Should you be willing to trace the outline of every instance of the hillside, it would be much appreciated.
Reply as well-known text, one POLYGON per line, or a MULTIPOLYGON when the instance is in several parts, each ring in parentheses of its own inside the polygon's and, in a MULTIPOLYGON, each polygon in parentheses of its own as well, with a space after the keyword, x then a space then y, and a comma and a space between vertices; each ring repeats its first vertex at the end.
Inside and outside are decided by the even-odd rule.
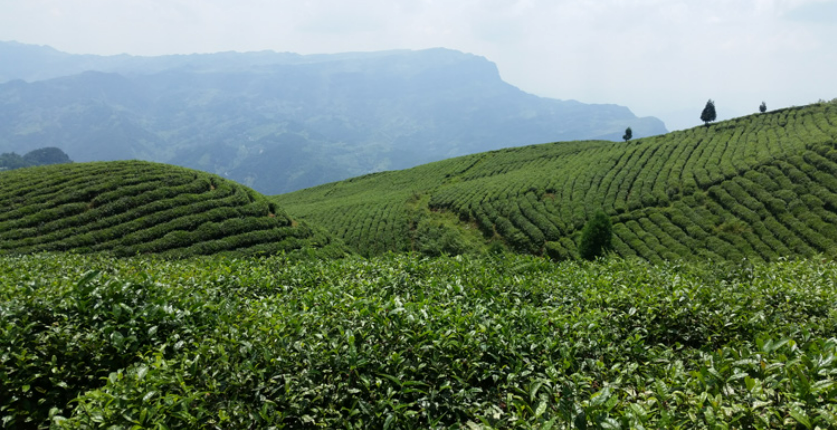
POLYGON ((0 151, 22 153, 44 146, 58 146, 77 162, 134 159, 168 163, 215 173, 268 194, 283 193, 377 171, 402 169, 437 160, 507 147, 557 140, 590 139, 618 139, 629 125, 638 137, 665 133, 664 123, 655 118, 637 118, 628 108, 614 105, 597 105, 538 97, 504 82, 495 64, 482 57, 446 49, 319 55, 262 52, 148 57, 71 55, 41 47, 0 42, 0 58, 15 59, 0 62, 0 93, 0 151))
POLYGON ((557 259, 574 258, 580 230, 595 210, 604 210, 613 220, 615 252, 624 257, 637 256, 652 261, 681 258, 774 260, 780 257, 837 254, 837 105, 835 101, 785 109, 624 143, 597 141, 553 143, 500 150, 432 163, 411 169, 369 175, 274 197, 292 215, 320 224, 365 255, 374 255, 390 250, 459 253, 497 243, 519 252, 548 255, 557 259))
POLYGON ((109 252, 119 257, 153 253, 171 257, 224 253, 235 255, 256 255, 312 248, 325 255, 341 255, 343 246, 332 242, 326 234, 294 221, 274 203, 252 190, 217 176, 184 168, 148 162, 128 161, 55 165, 0 172, 0 254, 15 254, 42 251, 109 252))

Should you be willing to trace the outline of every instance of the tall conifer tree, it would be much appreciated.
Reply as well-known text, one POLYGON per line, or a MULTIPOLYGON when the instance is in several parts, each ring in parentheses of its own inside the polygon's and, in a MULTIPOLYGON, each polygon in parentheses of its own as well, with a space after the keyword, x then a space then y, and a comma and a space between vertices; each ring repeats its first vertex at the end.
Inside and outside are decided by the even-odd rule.
POLYGON ((714 101, 710 99, 707 103, 700 117, 701 120, 704 121, 706 126, 711 122, 715 121, 716 117, 716 113, 714 101))

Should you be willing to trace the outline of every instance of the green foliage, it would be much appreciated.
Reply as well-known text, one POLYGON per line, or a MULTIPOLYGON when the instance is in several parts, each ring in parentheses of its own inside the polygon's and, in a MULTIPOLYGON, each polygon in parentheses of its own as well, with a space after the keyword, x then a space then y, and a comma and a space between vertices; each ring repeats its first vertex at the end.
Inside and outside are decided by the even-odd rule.
POLYGON ((597 211, 582 229, 582 233, 578 249, 580 257, 588 260, 592 260, 603 255, 612 249, 612 240, 613 232, 612 223, 609 217, 602 211, 597 211))
POLYGON ((108 252, 118 256, 154 253, 177 257, 223 252, 241 255, 259 254, 305 248, 315 248, 327 255, 338 253, 344 247, 319 229, 312 229, 291 219, 275 204, 254 191, 216 176, 178 167, 142 162, 75 163, 0 173, 0 253, 28 253, 41 251, 108 252))
POLYGON ((56 164, 71 163, 73 162, 63 151, 58 148, 52 147, 48 147, 31 151, 22 156, 13 152, 0 154, 0 171, 7 170, 11 170, 28 167, 56 164))
POLYGON ((560 241, 546 242, 545 249, 545 254, 552 259, 558 261, 579 259, 576 245, 570 238, 562 238, 560 241))
POLYGON ((323 226, 363 255, 418 250, 414 245, 415 227, 422 221, 444 213, 459 220, 446 226, 459 229, 473 242, 502 242, 510 251, 548 256, 558 260, 578 258, 577 241, 590 213, 600 208, 614 223, 613 252, 624 257, 639 257, 655 262, 684 259, 748 259, 772 261, 785 257, 837 254, 837 140, 837 104, 825 103, 796 108, 782 109, 664 135, 630 141, 630 145, 599 141, 555 143, 508 149, 450 159, 402 171, 379 173, 274 197, 275 201, 295 216, 323 226), (481 238, 466 235, 479 230, 481 238))
POLYGON ((506 254, 506 249, 501 242, 497 241, 492 241, 489 245, 487 249, 488 254, 497 256, 506 254))
POLYGON ((766 102, 763 101, 760 105, 759 108, 759 112, 761 113, 765 113, 767 109, 766 102))
POLYGON ((822 258, 772 263, 671 263, 652 265, 636 260, 552 263, 546 260, 514 255, 428 259, 417 255, 388 255, 373 259, 308 260, 281 256, 260 259, 215 257, 173 261, 151 257, 116 259, 102 255, 47 254, 0 258, 0 428, 378 428, 498 428, 834 428, 837 409, 837 311, 837 263, 822 258))
POLYGON ((708 126, 709 122, 714 122, 717 116, 714 101, 710 99, 707 101, 706 105, 701 114, 700 119, 708 126))
POLYGON ((13 153, 4 153, 0 154, 0 171, 5 170, 12 170, 21 168, 28 167, 27 162, 19 154, 13 153))
POLYGON ((430 256, 449 255, 457 255, 462 254, 470 249, 466 240, 459 229, 449 226, 445 223, 428 219, 421 219, 416 228, 415 235, 416 249, 423 254, 430 256))
POLYGON ((632 130, 629 126, 625 131, 625 133, 622 138, 626 142, 630 140, 632 138, 633 134, 632 130))
POLYGON ((25 160, 29 166, 36 166, 58 164, 71 163, 69 156, 60 149, 55 147, 48 147, 34 150, 27 153, 23 156, 24 162, 25 160))

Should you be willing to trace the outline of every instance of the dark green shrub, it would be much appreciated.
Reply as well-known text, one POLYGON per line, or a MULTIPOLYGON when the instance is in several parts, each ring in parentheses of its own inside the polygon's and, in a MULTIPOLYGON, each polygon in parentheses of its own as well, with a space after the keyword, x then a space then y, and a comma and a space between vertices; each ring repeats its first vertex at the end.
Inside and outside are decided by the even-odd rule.
POLYGON ((606 252, 612 249, 612 232, 613 228, 610 218, 602 211, 597 211, 587 223, 582 231, 582 235, 579 247, 579 254, 583 259, 591 260, 603 255, 606 252))

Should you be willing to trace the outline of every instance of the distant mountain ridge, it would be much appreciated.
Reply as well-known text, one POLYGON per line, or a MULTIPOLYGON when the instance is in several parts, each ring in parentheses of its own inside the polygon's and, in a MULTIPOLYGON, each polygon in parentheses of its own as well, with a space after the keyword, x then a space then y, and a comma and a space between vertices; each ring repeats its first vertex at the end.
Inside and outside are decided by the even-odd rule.
POLYGON ((0 152, 23 152, 46 146, 60 147, 76 162, 136 159, 170 163, 223 175, 267 194, 278 194, 376 171, 399 169, 451 157, 508 147, 559 140, 600 139, 619 140, 626 127, 632 127, 635 138, 667 132, 662 122, 653 117, 637 118, 625 106, 595 105, 537 97, 502 81, 496 65, 481 57, 446 49, 314 55, 267 52, 205 54, 152 57, 72 55, 49 48, 0 41, 0 87, 0 152))

